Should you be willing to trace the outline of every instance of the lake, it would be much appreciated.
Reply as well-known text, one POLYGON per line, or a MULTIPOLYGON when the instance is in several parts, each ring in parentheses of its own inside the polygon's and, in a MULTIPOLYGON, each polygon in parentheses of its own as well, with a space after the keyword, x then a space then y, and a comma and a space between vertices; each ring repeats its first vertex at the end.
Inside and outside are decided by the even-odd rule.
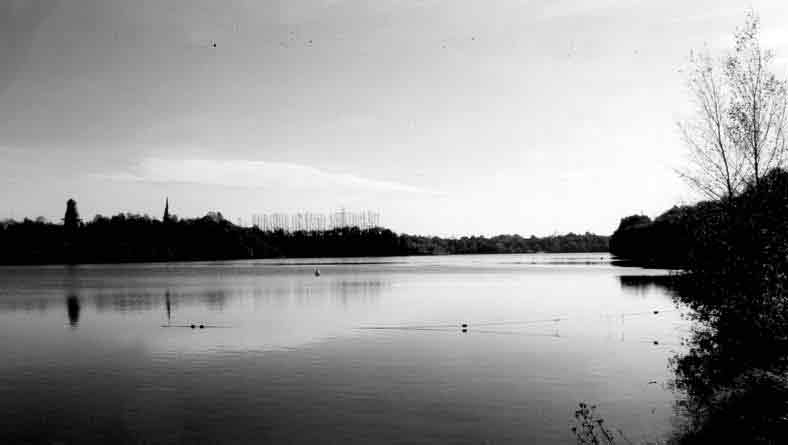
POLYGON ((614 266, 608 254, 532 254, 524 255, 488 255, 24 267, 0 267, 0 443, 344 443, 573 444, 572 418, 579 401, 595 403, 607 425, 622 429, 632 442, 661 439, 676 426, 675 395, 668 386, 673 376, 667 360, 685 350, 681 342, 689 326, 665 289, 649 280, 668 271, 614 266))

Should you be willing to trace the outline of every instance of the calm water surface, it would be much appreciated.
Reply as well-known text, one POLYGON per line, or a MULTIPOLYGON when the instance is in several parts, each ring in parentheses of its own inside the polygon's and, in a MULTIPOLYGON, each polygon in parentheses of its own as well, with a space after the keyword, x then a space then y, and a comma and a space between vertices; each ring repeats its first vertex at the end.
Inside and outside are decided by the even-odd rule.
POLYGON ((0 443, 575 443, 569 429, 578 401, 596 402, 607 422, 623 429, 631 440, 655 440, 670 432, 674 424, 674 394, 665 386, 671 378, 668 359, 684 348, 679 344, 688 326, 664 290, 639 277, 667 272, 612 266, 608 254, 504 255, 333 260, 266 261, 0 268, 0 443), (469 323, 468 332, 462 333, 460 323, 469 323))

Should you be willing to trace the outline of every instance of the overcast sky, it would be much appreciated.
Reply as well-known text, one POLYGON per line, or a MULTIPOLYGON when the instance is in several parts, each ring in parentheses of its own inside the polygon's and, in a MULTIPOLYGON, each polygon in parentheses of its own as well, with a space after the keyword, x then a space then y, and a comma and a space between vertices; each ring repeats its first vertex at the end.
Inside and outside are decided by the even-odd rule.
POLYGON ((213 210, 248 223, 252 213, 373 209, 380 212, 383 224, 399 232, 446 235, 463 234, 585 232, 612 233, 622 216, 642 212, 654 216, 674 204, 694 201, 694 196, 673 171, 685 159, 675 122, 692 111, 680 71, 692 49, 731 47, 733 33, 751 4, 762 17, 764 43, 776 51, 781 75, 788 55, 788 4, 783 1, 650 1, 284 0, 280 1, 124 0, 2 0, 0 12, 0 217, 44 216, 56 220, 62 218, 67 198, 76 198, 82 218, 128 211, 160 216, 167 195, 174 213, 187 218, 213 210))

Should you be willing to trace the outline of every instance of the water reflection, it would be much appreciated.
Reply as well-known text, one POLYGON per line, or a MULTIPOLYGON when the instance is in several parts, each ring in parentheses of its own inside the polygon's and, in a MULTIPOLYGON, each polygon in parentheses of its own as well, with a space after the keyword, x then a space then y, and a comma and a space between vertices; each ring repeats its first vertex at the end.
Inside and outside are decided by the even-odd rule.
POLYGON ((201 292, 200 299, 206 308, 213 311, 223 311, 226 307, 228 303, 228 293, 223 289, 211 289, 201 292))
POLYGON ((689 349, 687 353, 677 355, 671 360, 676 374, 675 388, 680 396, 677 408, 686 421, 676 432, 673 442, 681 444, 716 443, 783 443, 788 427, 788 329, 788 308, 782 293, 733 293, 720 283, 687 282, 682 288, 677 298, 694 309, 694 317, 698 323, 688 340, 689 349))
POLYGON ((66 300, 66 304, 69 323, 72 328, 76 328, 79 324, 80 310, 80 305, 79 298, 75 295, 69 295, 66 300))
POLYGON ((676 377, 671 385, 677 397, 675 407, 678 425, 668 443, 683 444, 728 443, 782 443, 788 430, 788 308, 781 291, 748 290, 736 285, 737 279, 725 284, 719 281, 669 275, 627 275, 618 277, 622 290, 638 295, 643 295, 657 289, 673 296, 675 302, 693 309, 690 316, 695 323, 684 340, 687 350, 672 357, 670 363, 676 377))
POLYGON ((382 292, 390 287, 390 281, 381 279, 326 279, 322 283, 305 283, 298 281, 293 281, 278 283, 270 283, 266 286, 260 286, 253 289, 255 298, 270 301, 288 302, 293 301, 299 304, 312 304, 327 297, 334 301, 345 305, 356 302, 371 302, 377 299, 382 292))
MULTIPOLYGON (((98 312, 132 313, 137 312, 155 312, 163 305, 167 320, 172 321, 177 300, 191 307, 197 306, 212 311, 222 312, 248 297, 265 304, 273 303, 307 305, 330 302, 343 306, 348 306, 359 303, 374 303, 384 291, 390 288, 390 282, 382 279, 333 279, 319 286, 309 286, 297 281, 280 283, 254 283, 246 285, 232 285, 222 288, 196 288, 180 286, 174 291, 169 288, 163 291, 151 288, 96 288, 88 285, 82 286, 72 281, 64 282, 67 312, 72 325, 78 324, 80 310, 86 301, 98 312)), ((33 311, 46 312, 61 304, 52 292, 39 291, 31 293, 24 289, 0 294, 0 312, 33 311)))
POLYGON ((370 301, 376 300, 383 291, 391 285, 389 281, 379 280, 340 280, 332 282, 330 292, 343 306, 347 306, 355 301, 361 300, 370 301))
POLYGON ((676 284, 676 276, 663 274, 651 274, 649 275, 621 275, 618 277, 622 290, 636 295, 644 295, 653 291, 658 290, 662 292, 675 290, 676 284))
POLYGON ((606 266, 503 264, 512 256, 413 259, 414 264, 321 265, 321 278, 314 277, 314 266, 271 266, 253 263, 84 266, 71 274, 57 267, 0 270, 0 404, 0 437, 11 443, 122 443, 134 440, 147 443, 391 443, 567 443, 566 412, 580 399, 598 399, 612 408, 611 418, 624 418, 620 427, 636 438, 669 433, 673 393, 646 382, 670 379, 665 363, 671 352, 666 346, 674 337, 675 313, 652 314, 670 304, 670 299, 656 292, 643 300, 623 293, 616 269, 606 266), (420 325, 426 323, 452 324, 449 330, 360 330, 362 326, 420 325), (48 309, 39 314, 5 309, 38 301, 48 309), (68 317, 79 329, 72 335, 62 336, 64 301, 68 317), (222 329, 159 328, 169 322, 173 327, 204 324, 226 327, 222 329), (488 324, 536 320, 540 323, 496 326, 488 324), (462 334, 456 323, 472 322, 469 332, 462 334), (571 322, 541 322, 564 316, 571 322))
POLYGON ((168 289, 165 293, 165 305, 166 309, 167 323, 170 324, 171 322, 171 305, 170 294, 170 290, 168 289))
POLYGON ((17 311, 32 312, 43 312, 47 311, 52 300, 51 299, 33 295, 25 295, 16 294, 10 295, 0 298, 0 312, 13 312, 17 311))

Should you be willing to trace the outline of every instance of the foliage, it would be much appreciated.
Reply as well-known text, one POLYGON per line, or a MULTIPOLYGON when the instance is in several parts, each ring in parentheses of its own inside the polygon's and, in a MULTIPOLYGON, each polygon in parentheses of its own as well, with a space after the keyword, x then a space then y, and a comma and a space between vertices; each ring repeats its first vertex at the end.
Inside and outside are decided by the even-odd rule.
POLYGON ((679 173, 693 186, 710 198, 724 200, 734 197, 747 185, 757 188, 766 173, 782 165, 786 144, 788 100, 788 85, 785 80, 779 79, 772 72, 773 52, 761 49, 759 19, 750 11, 743 27, 736 32, 734 50, 719 60, 705 53, 691 55, 688 73, 688 87, 696 107, 695 117, 679 124, 690 155, 690 165, 679 173))
MULTIPOLYGON (((687 420, 685 426, 676 432, 673 442, 681 444, 728 443, 755 443, 770 444, 783 443, 788 427, 788 315, 788 301, 783 290, 785 279, 773 280, 769 269, 746 266, 739 272, 731 270, 727 276, 706 269, 684 276, 676 294, 677 301, 693 309, 691 316, 697 323, 686 343, 689 350, 671 359, 676 375, 675 387, 684 396, 677 406, 687 420), (758 268, 762 275, 751 275, 758 268)), ((752 260, 755 265, 767 257, 761 257, 752 260)))
POLYGON ((604 419, 596 415, 596 405, 588 405, 586 402, 580 402, 578 408, 575 412, 575 425, 571 429, 580 445, 615 445, 615 441, 613 433, 604 425, 604 419))
POLYGON ((774 53, 761 48, 759 18, 751 11, 744 25, 735 35, 735 51, 727 57, 725 65, 725 75, 728 81, 731 96, 728 111, 728 131, 734 144, 745 160, 746 174, 751 180, 750 185, 757 188, 764 175, 774 168, 782 165, 786 142, 786 110, 788 106, 788 91, 785 80, 778 79, 771 71, 771 64, 774 59, 774 53))
POLYGON ((239 227, 224 219, 220 212, 209 212, 205 217, 193 219, 180 219, 170 215, 166 222, 153 219, 147 215, 121 214, 110 217, 96 215, 91 222, 67 230, 65 226, 28 220, 21 222, 7 221, 0 225, 0 263, 9 264, 160 261, 177 260, 217 260, 259 258, 305 257, 347 257, 448 254, 548 252, 598 252, 607 250, 608 237, 590 234, 524 238, 517 235, 502 235, 490 238, 480 237, 446 238, 400 235, 382 227, 365 230, 354 227, 315 232, 263 232, 256 228, 239 227))
POLYGON ((716 443, 782 443, 788 430, 788 274, 788 171, 773 168, 756 183, 752 182, 737 196, 727 202, 705 202, 692 207, 672 209, 649 224, 623 224, 610 240, 613 253, 639 248, 651 250, 640 257, 651 258, 661 255, 674 260, 680 259, 685 272, 671 285, 670 290, 681 304, 690 308, 695 327, 687 341, 688 351, 674 357, 672 362, 676 375, 675 387, 683 396, 678 407, 688 422, 676 432, 670 443, 687 444, 716 443), (660 252, 659 245, 669 245, 668 249, 660 252), (660 221, 668 225, 660 229, 660 221))
POLYGON ((758 20, 752 13, 736 36, 735 50, 724 60, 722 77, 710 59, 703 59, 691 79, 701 106, 701 126, 689 135, 692 148, 705 157, 704 163, 694 163, 705 176, 695 176, 696 184, 715 200, 687 207, 675 207, 651 222, 640 216, 624 218, 610 240, 611 252, 644 264, 680 266, 685 272, 671 280, 668 289, 680 304, 693 310, 688 315, 696 322, 685 343, 689 349, 670 360, 676 375, 674 386, 682 398, 676 407, 686 420, 669 441, 674 444, 736 443, 771 444, 784 443, 788 427, 788 224, 788 172, 780 167, 785 149, 786 107, 788 96, 785 81, 779 80, 768 69, 774 55, 760 48, 758 20))
POLYGON ((625 219, 611 238, 611 251, 615 254, 626 254, 645 261, 680 263, 685 272, 672 280, 668 289, 682 305, 691 309, 690 316, 697 323, 686 342, 689 350, 672 358, 676 379, 674 385, 683 398, 677 406, 687 423, 677 430, 669 443, 686 444, 719 443, 782 443, 788 430, 788 230, 788 171, 774 168, 759 180, 759 184, 749 183, 740 194, 726 202, 712 201, 689 207, 674 208, 652 221, 625 219))
POLYGON ((76 201, 72 199, 68 199, 67 204, 66 211, 63 219, 64 227, 71 230, 78 228, 81 222, 78 214, 76 201))
POLYGON ((596 235, 590 233, 580 234, 569 233, 565 235, 538 238, 533 235, 527 238, 516 235, 499 235, 491 238, 481 237, 464 237, 453 239, 404 235, 410 254, 463 254, 486 253, 528 253, 545 252, 549 253, 584 252, 608 252, 608 237, 596 235))
POLYGON ((675 206, 653 220, 643 215, 633 215, 622 219, 617 229, 610 238, 610 252, 623 259, 632 260, 641 265, 674 268, 679 268, 684 266, 690 253, 690 244, 692 240, 692 222, 705 204, 695 206, 675 206))
POLYGON ((724 66, 724 61, 718 61, 706 53, 694 54, 690 55, 690 66, 688 70, 688 88, 696 108, 695 117, 679 123, 679 128, 689 154, 689 165, 679 172, 682 177, 703 194, 713 199, 725 199, 738 193, 743 184, 744 159, 741 152, 736 149, 730 134, 729 92, 720 66, 724 66))
POLYGON ((784 229, 788 216, 788 170, 774 169, 761 179, 758 189, 754 184, 747 186, 741 194, 724 203, 720 201, 701 202, 693 206, 674 207, 651 221, 645 217, 634 215, 623 219, 610 240, 610 250, 614 255, 645 265, 684 268, 699 274, 714 275, 722 277, 732 274, 761 282, 780 282, 788 273, 788 266, 784 255, 788 250, 788 235, 784 229))

